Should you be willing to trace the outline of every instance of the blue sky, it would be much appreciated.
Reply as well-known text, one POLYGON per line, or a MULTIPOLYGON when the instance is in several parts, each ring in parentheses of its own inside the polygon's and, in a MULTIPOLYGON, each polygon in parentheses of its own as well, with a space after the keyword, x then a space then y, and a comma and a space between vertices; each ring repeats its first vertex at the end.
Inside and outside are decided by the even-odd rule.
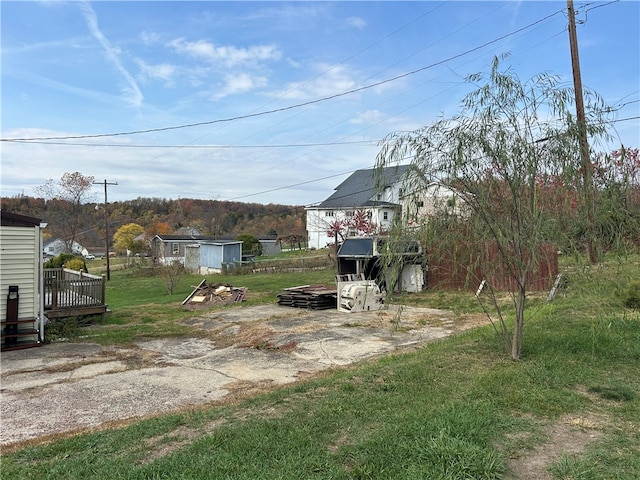
MULTIPOLYGON (((510 54, 505 63, 525 79, 544 71, 556 74, 572 86, 565 1, 445 2, 231 2, 201 1, 87 2, 69 1, 1 2, 1 139, 71 137, 156 130, 139 134, 46 140, 28 144, 2 141, 1 196, 35 195, 35 187, 74 171, 119 184, 109 189, 109 200, 125 200, 139 197, 194 198, 303 205, 324 200, 352 170, 373 167, 380 139, 392 132, 411 130, 459 112, 461 100, 470 88, 463 77, 488 69, 494 55, 510 54)), ((575 2, 583 86, 595 90, 618 111, 614 134, 625 146, 640 147, 640 39, 639 34, 640 4, 636 1, 575 2)), ((102 189, 96 188, 96 199, 100 201, 102 189)))

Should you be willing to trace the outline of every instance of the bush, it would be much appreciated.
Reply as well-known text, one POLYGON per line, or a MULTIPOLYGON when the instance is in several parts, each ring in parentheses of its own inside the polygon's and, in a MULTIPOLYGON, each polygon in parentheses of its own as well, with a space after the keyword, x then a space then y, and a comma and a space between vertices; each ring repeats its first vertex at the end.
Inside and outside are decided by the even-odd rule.
POLYGON ((67 261, 64 266, 69 269, 71 270, 78 271, 87 271, 87 268, 85 264, 84 260, 77 257, 67 261))
POLYGON ((636 281, 632 281, 623 292, 622 296, 623 302, 625 307, 637 310, 640 310, 640 282, 636 281))
POLYGON ((88 272, 84 258, 75 255, 70 253, 63 253, 49 260, 43 264, 43 268, 68 268, 73 270, 80 271, 88 272))
POLYGON ((247 234, 237 235, 236 240, 242 241, 242 255, 253 255, 260 256, 262 253, 262 245, 257 238, 251 235, 247 234))
POLYGON ((161 266, 157 267, 157 271, 160 276, 164 279, 166 288, 168 294, 173 294, 174 290, 177 285, 179 281, 186 272, 184 267, 181 262, 175 260, 169 265, 161 266))

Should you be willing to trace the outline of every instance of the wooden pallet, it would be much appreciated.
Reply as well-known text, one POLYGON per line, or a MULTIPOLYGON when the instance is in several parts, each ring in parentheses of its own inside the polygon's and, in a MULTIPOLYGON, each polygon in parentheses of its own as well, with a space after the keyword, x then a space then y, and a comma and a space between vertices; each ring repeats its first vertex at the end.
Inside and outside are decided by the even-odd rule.
POLYGON ((323 285, 304 285, 301 286, 286 288, 285 292, 277 295, 278 299, 277 303, 283 306, 315 310, 319 310, 337 308, 337 292, 336 288, 323 285))

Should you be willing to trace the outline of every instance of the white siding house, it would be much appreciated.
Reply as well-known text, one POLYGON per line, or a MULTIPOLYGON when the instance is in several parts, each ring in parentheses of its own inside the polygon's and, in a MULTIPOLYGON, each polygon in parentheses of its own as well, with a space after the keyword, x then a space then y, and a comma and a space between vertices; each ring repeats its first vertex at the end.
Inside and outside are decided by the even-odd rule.
POLYGON ((356 171, 338 186, 330 197, 316 205, 310 205, 305 208, 307 215, 307 224, 308 244, 310 248, 323 248, 329 243, 333 243, 334 239, 328 237, 327 232, 333 221, 346 219, 357 211, 365 211, 377 227, 378 231, 385 231, 389 229, 396 214, 401 211, 401 205, 400 194, 403 187, 403 178, 410 166, 398 166, 396 167, 387 167, 379 171, 375 169, 365 169, 356 171))
POLYGON ((310 248, 322 248, 335 241, 326 234, 330 225, 337 220, 344 220, 358 211, 365 211, 377 228, 377 234, 387 231, 399 214, 403 223, 407 226, 425 224, 434 214, 445 212, 460 215, 462 203, 454 191, 435 182, 425 183, 423 177, 412 172, 409 165, 382 168, 382 170, 357 170, 337 187, 331 196, 318 204, 305 207, 307 215, 307 234, 310 248))
MULTIPOLYGON (((52 256, 54 257, 66 252, 67 250, 67 245, 62 239, 58 238, 54 238, 48 240, 43 243, 43 253, 48 256, 52 256)), ((86 255, 88 252, 83 246, 76 242, 73 242, 72 249, 72 253, 76 255, 86 255)))

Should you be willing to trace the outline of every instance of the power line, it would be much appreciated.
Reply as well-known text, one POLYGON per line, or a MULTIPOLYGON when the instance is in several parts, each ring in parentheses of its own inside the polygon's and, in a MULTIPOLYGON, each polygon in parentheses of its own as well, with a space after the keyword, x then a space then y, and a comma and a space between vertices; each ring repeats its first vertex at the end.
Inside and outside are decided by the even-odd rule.
POLYGON ((275 109, 220 119, 174 126, 132 131, 111 133, 67 136, 0 139, 2 141, 31 141, 64 140, 91 138, 111 137, 160 132, 229 122, 272 114, 316 104, 367 90, 408 77, 443 64, 477 51, 519 33, 547 20, 564 11, 559 10, 525 26, 465 51, 442 60, 396 76, 357 88, 305 102, 275 109))
POLYGON ((5 141, 13 143, 47 145, 99 147, 136 148, 157 148, 180 149, 247 149, 258 148, 262 149, 273 148, 317 147, 365 144, 375 145, 378 140, 346 141, 330 142, 324 143, 320 142, 316 143, 285 144, 263 145, 217 145, 195 144, 161 145, 127 144, 109 144, 68 142, 46 141, 18 139, 6 139, 5 141))

